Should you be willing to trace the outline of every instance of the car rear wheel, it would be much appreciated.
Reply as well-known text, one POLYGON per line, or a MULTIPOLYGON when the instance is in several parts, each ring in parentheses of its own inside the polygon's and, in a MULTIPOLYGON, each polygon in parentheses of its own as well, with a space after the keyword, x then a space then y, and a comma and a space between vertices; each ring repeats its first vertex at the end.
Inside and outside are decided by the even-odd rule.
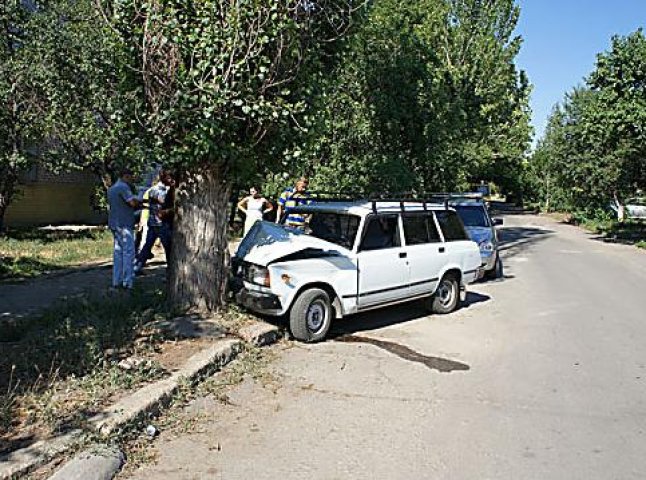
POLYGON ((434 313, 441 314, 447 314, 452 312, 459 306, 459 282, 455 275, 449 274, 442 278, 438 286, 436 291, 431 299, 431 309, 434 313))
POLYGON ((301 293, 295 301, 290 311, 289 317, 290 331, 295 339, 305 342, 316 342, 324 339, 331 325, 332 317, 332 308, 330 298, 326 291, 316 288, 311 288, 301 293))

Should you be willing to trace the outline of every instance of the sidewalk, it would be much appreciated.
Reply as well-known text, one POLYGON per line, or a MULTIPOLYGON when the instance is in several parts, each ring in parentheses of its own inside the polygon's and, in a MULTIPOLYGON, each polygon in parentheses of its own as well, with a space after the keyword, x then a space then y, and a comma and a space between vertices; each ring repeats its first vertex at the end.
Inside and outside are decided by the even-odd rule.
MULTIPOLYGON (((89 293, 98 293, 105 292, 111 284, 111 262, 91 267, 81 267, 63 272, 57 272, 17 283, 0 283, 0 322, 19 319, 50 307, 58 301, 80 297, 89 293)), ((146 270, 146 275, 137 278, 136 282, 148 281, 153 278, 163 278, 165 271, 165 264, 161 260, 163 253, 159 260, 151 262, 146 270)))
MULTIPOLYGON (((19 319, 50 307, 58 301, 73 298, 77 298, 90 293, 106 292, 111 283, 111 262, 106 262, 95 266, 82 266, 14 283, 0 283, 0 322, 19 319)), ((161 282, 166 272, 166 267, 163 250, 159 248, 153 251, 155 258, 149 262, 145 270, 145 274, 137 277, 136 283, 155 281, 161 282)), ((235 252, 240 241, 236 240, 229 243, 229 248, 231 253, 235 252)))

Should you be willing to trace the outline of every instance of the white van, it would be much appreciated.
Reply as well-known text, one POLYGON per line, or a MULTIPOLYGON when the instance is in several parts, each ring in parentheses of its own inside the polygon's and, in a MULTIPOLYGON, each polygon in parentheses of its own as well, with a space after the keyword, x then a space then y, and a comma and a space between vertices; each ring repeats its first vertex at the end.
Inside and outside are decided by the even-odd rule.
POLYGON ((290 210, 290 214, 298 213, 306 216, 306 227, 301 231, 268 222, 257 222, 240 244, 233 261, 234 273, 239 280, 238 303, 258 313, 274 316, 288 315, 291 333, 298 340, 312 342, 322 340, 326 335, 333 319, 372 309, 423 298, 435 313, 449 313, 458 307, 466 285, 481 277, 481 259, 478 245, 470 240, 456 211, 445 205, 411 202, 366 201, 362 202, 317 202, 290 210))

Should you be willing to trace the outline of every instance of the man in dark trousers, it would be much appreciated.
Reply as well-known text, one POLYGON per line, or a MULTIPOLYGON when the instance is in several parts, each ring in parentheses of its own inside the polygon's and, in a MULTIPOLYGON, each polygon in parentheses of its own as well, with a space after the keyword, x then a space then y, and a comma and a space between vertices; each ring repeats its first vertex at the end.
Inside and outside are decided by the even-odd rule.
POLYGON ((175 181, 170 171, 164 169, 160 174, 160 182, 150 190, 149 197, 149 206, 148 229, 144 245, 137 256, 135 267, 135 273, 139 273, 144 267, 147 261, 151 256, 151 251, 155 241, 159 238, 163 246, 167 262, 169 258, 171 247, 172 230, 174 213, 174 199, 175 181))

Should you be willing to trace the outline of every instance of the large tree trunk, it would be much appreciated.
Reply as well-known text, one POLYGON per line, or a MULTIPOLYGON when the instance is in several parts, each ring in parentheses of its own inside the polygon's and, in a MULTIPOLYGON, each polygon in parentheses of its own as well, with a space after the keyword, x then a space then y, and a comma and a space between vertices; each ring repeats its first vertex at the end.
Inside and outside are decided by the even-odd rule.
POLYGON ((222 170, 214 168, 186 175, 182 180, 176 193, 176 209, 171 258, 168 266, 169 270, 168 297, 173 307, 182 309, 215 310, 223 304, 228 274, 228 241, 227 237, 228 205, 231 189, 222 170))

